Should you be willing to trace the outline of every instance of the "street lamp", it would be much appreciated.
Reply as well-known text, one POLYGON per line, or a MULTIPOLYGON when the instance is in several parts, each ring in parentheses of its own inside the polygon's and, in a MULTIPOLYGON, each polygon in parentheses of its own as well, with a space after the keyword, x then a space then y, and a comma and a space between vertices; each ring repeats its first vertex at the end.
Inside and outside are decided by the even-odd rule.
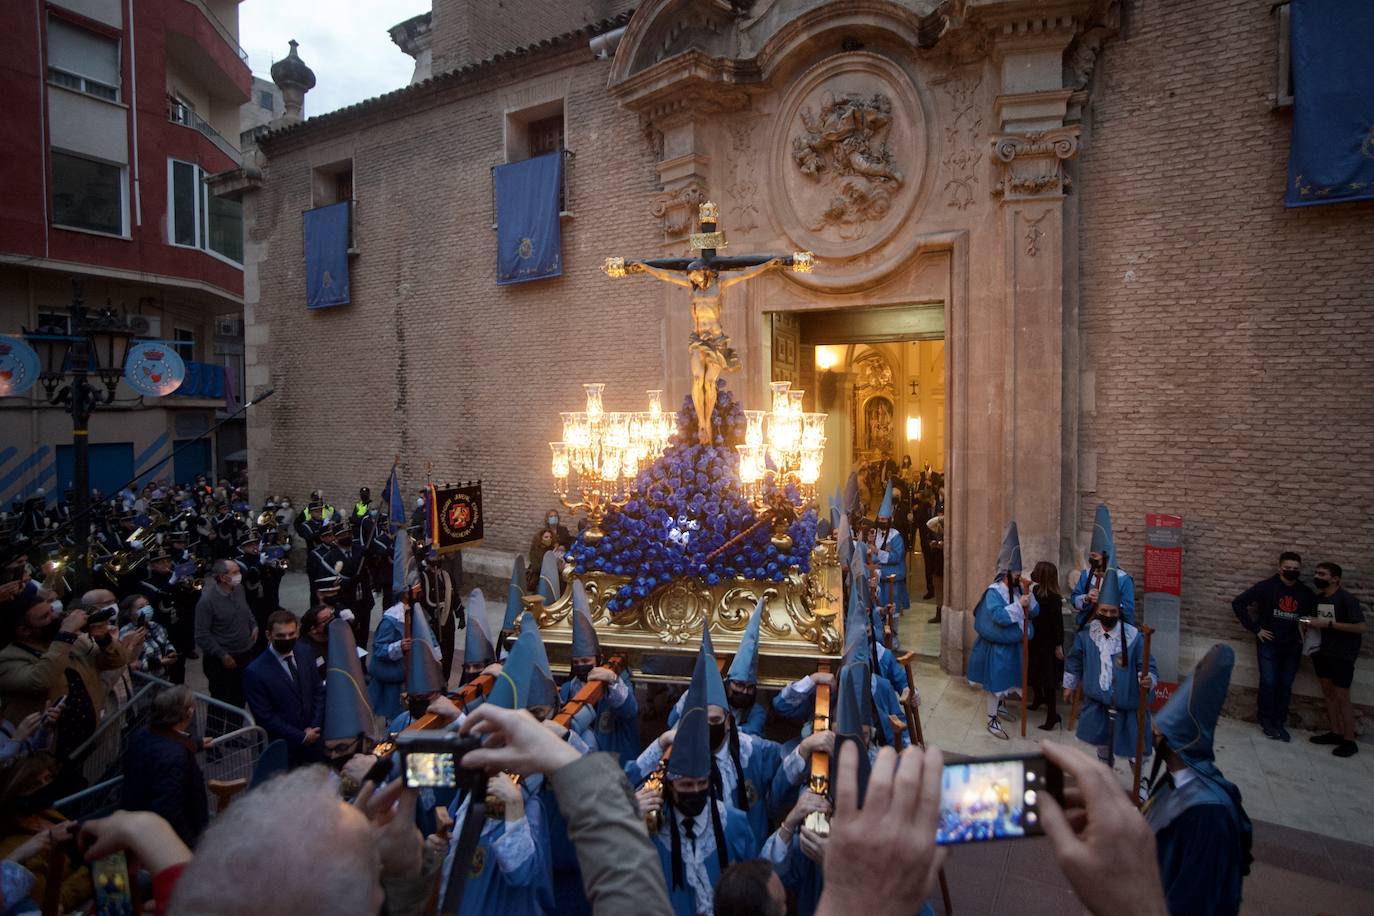
POLYGON ((89 417, 96 407, 112 403, 124 366, 129 344, 134 332, 125 319, 109 306, 91 314, 85 307, 79 282, 73 281, 73 299, 68 308, 68 328, 41 326, 35 330, 23 329, 23 335, 39 354, 42 367, 40 377, 48 402, 65 408, 73 420, 74 517, 83 519, 74 532, 77 556, 85 556, 90 527, 84 519, 90 495, 89 472, 89 417), (103 393, 87 380, 92 375, 98 376, 104 387, 103 393))

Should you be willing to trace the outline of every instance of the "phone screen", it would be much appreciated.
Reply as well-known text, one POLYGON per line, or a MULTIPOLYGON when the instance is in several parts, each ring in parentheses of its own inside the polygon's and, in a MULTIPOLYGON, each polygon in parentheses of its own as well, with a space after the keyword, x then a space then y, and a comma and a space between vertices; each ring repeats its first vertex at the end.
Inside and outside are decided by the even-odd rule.
POLYGON ((97 860, 91 864, 92 881, 95 899, 95 913, 99 916, 133 916, 134 911, 127 863, 124 853, 120 852, 97 860))
POLYGON ((1061 778, 1058 769, 1050 765, 1039 755, 967 761, 947 764, 943 769, 940 813, 937 831, 937 844, 948 845, 1033 836, 1042 834, 1038 811, 1039 798, 1045 793, 1060 795, 1061 778))
POLYGON ((409 752, 404 757, 406 783, 407 787, 414 788, 436 787, 450 788, 456 785, 454 758, 452 752, 409 752))

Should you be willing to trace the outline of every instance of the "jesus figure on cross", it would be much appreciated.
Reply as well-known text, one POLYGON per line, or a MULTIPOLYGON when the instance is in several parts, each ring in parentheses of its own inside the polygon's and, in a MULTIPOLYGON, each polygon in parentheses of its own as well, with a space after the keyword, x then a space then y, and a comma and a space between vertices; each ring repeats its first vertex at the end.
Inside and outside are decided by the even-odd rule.
POLYGON ((718 209, 712 202, 701 204, 699 219, 702 231, 691 236, 692 247, 700 250, 700 257, 639 260, 608 258, 601 269, 614 279, 633 273, 645 273, 655 278, 690 290, 693 330, 689 337, 693 377, 691 396, 697 417, 699 442, 704 445, 712 444, 711 416, 715 405, 717 381, 722 371, 739 369, 740 361, 721 323, 724 289, 775 269, 789 268, 797 272, 810 272, 815 260, 809 251, 788 256, 768 255, 717 257, 716 250, 725 247, 725 234, 717 229, 718 209), (722 271, 732 272, 723 278, 722 271))

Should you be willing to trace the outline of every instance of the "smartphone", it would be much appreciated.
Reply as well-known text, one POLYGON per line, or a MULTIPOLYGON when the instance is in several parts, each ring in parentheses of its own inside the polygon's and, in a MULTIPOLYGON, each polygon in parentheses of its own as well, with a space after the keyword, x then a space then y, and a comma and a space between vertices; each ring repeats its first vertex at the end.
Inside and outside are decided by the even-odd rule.
POLYGON ((402 768, 407 788, 455 788, 469 783, 472 779, 472 771, 461 768, 461 760, 466 752, 480 746, 477 739, 460 737, 456 732, 440 730, 418 730, 400 733, 396 739, 396 746, 401 756, 402 768))
POLYGON ((122 851, 94 861, 90 867, 94 890, 95 906, 94 912, 99 916, 133 916, 134 908, 126 857, 122 851))
POLYGON ((1063 772, 1039 753, 985 758, 972 758, 945 764, 942 775, 940 812, 937 830, 937 844, 950 845, 1043 835, 1039 812, 1041 800, 1047 795, 1063 800, 1063 772))

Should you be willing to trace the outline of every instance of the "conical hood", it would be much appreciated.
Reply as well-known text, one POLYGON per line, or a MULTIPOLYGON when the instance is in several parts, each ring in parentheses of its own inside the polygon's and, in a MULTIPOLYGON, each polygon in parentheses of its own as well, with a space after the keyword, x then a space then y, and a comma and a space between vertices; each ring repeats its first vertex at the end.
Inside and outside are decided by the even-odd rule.
POLYGON ((709 673, 716 672, 715 661, 704 644, 697 657, 692 679, 677 726, 671 754, 666 770, 669 777, 686 777, 705 778, 710 775, 712 755, 710 744, 708 714, 709 673))
POLYGON ((1106 570, 1099 591, 1097 606, 1108 606, 1120 608, 1121 604, 1121 594, 1118 571, 1113 563, 1106 570))
POLYGON ((406 682, 406 692, 412 696, 441 692, 445 686, 439 662, 434 656, 432 649, 434 642, 426 616, 422 611, 416 609, 411 612, 411 633, 412 645, 410 651, 406 682))
POLYGON ((505 613, 501 630, 508 632, 513 632, 518 618, 524 607, 523 598, 524 592, 520 587, 513 583, 509 585, 505 613))
POLYGON ((851 561, 853 546, 852 532, 847 513, 841 513, 836 530, 837 556, 839 563, 843 566, 848 566, 851 561))
POLYGON ((858 595, 866 607, 868 603, 868 575, 866 553, 867 545, 861 541, 855 541, 852 546, 851 555, 849 560, 850 582, 858 586, 858 595))
POLYGON ((1016 522, 1012 520, 1007 526, 997 560, 996 573, 1000 575, 1010 571, 1023 571, 1021 550, 1016 522))
POLYGON ((463 664, 488 664, 496 659, 492 640, 488 630, 487 610, 483 593, 480 589, 473 589, 465 603, 467 615, 464 649, 463 664))
POLYGON ((760 597, 740 642, 739 648, 727 672, 727 678, 738 683, 756 684, 757 674, 760 628, 765 604, 764 598, 760 597))
POLYGON ((705 696, 707 704, 721 707, 728 710, 728 703, 723 680, 720 673, 718 660, 715 654, 708 626, 703 631, 702 641, 699 656, 708 656, 709 662, 705 676, 705 696))
POLYGON ((558 689, 553 677, 544 642, 532 615, 526 615, 522 622, 521 631, 521 638, 529 640, 532 664, 526 687, 525 709, 540 706, 551 707, 556 713, 558 706, 558 689))
POLYGON ((561 596, 562 589, 557 560, 554 551, 548 550, 544 555, 541 565, 538 593, 544 598, 546 606, 551 604, 561 596))
POLYGON ((524 584, 527 570, 526 559, 524 554, 517 554, 513 566, 509 584, 520 589, 523 595, 524 584))
POLYGON ((1089 549, 1090 553, 1102 553, 1115 560, 1114 540, 1110 513, 1105 503, 1099 503, 1096 509, 1093 533, 1089 549))
POLYGON ((326 741, 357 738, 360 734, 371 735, 374 728, 374 714, 367 697, 366 683, 353 632, 347 621, 335 618, 327 625, 328 640, 325 681, 325 715, 321 736, 326 741))
POLYGON ((835 753, 831 755, 831 781, 835 784, 839 754, 843 746, 845 754, 858 753, 857 783, 859 804, 863 804, 871 768, 867 742, 863 738, 862 726, 873 725, 870 714, 872 707, 869 667, 863 664, 848 664, 841 668, 834 693, 833 710, 833 729, 835 733, 835 753))
POLYGON ((529 699, 532 675, 538 664, 538 659, 542 651, 542 642, 536 632, 523 631, 514 642, 486 702, 508 709, 524 709, 529 699))
POLYGON ((570 657, 600 657, 599 641, 592 620, 590 606, 582 580, 574 579, 571 587, 573 612, 572 617, 572 631, 570 657))
POLYGON ((870 620, 864 602, 855 593, 856 586, 851 582, 851 597, 845 620, 845 642, 842 660, 842 665, 861 664, 872 664, 868 631, 870 620))
POLYGON ((858 476, 856 471, 851 471, 844 484, 842 509, 847 513, 861 512, 861 502, 859 494, 858 476))
POLYGON ((1227 694, 1235 659, 1234 649, 1224 644, 1216 644, 1203 657, 1165 705, 1153 718, 1154 728, 1165 740, 1172 751, 1180 756, 1189 766, 1206 771, 1213 770, 1215 729, 1227 694))
POLYGON ((887 482, 882 502, 877 513, 877 518, 883 518, 891 520, 893 515, 893 482, 890 478, 887 482))

